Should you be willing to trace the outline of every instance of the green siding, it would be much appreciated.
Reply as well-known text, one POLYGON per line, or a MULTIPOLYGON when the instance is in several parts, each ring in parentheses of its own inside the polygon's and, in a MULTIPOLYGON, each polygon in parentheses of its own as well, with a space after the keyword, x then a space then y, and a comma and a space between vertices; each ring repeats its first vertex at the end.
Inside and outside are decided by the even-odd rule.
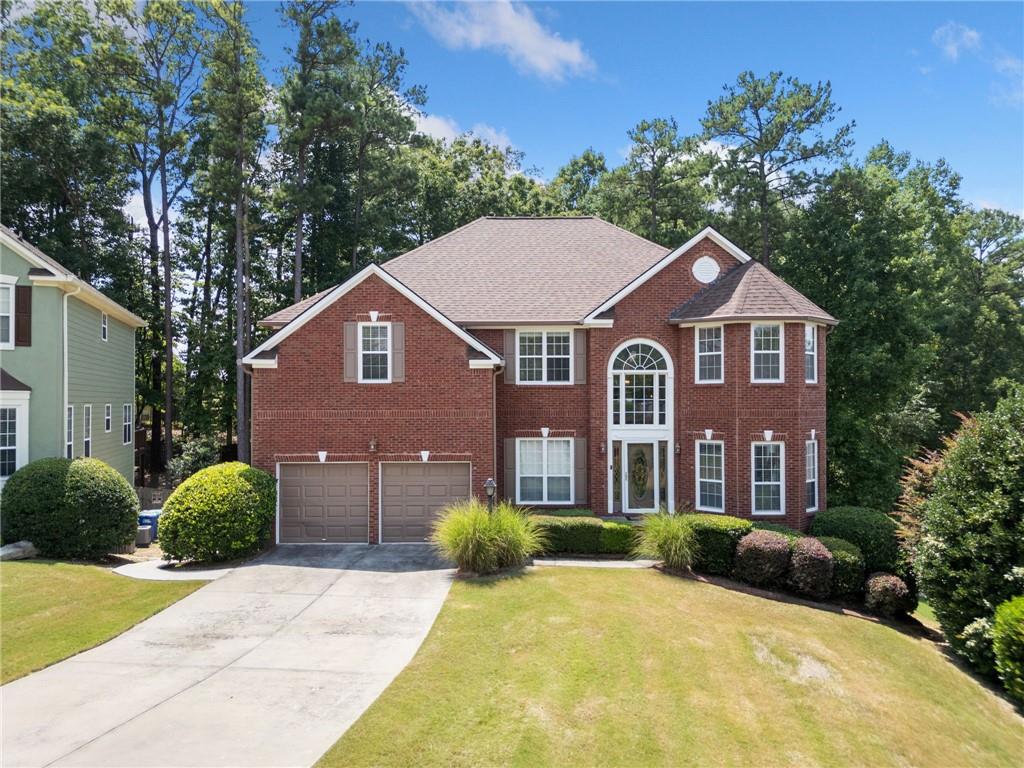
MULTIPOLYGON (((32 295, 32 346, 0 351, 0 366, 32 389, 29 405, 29 461, 62 454, 60 415, 63 403, 62 318, 62 291, 55 287, 35 286, 32 295)), ((0 244, 0 274, 17 277, 17 285, 32 285, 27 276, 31 265, 4 245, 0 244)))
POLYGON ((92 404, 92 455, 108 463, 132 481, 134 469, 133 445, 122 443, 122 413, 124 404, 134 404, 134 329, 110 317, 108 321, 108 341, 101 339, 101 311, 72 296, 68 300, 68 333, 70 341, 68 355, 68 404, 75 407, 74 440, 74 456, 82 455, 84 448, 84 404, 92 404), (104 406, 109 403, 112 407, 111 432, 104 432, 104 406))

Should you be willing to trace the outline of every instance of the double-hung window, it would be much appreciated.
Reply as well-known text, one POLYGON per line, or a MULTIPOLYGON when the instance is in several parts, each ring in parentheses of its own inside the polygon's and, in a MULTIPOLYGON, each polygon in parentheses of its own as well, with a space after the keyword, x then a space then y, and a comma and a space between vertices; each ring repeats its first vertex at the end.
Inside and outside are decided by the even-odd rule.
POLYGON ((391 383, 391 323, 364 322, 359 324, 359 371, 358 382, 363 383, 391 383))
POLYGON ((817 383, 817 327, 812 324, 806 324, 804 336, 804 351, 805 383, 817 383))
POLYGON ((697 485, 696 508, 701 511, 724 512, 724 443, 720 441, 697 441, 696 445, 697 463, 697 485))
POLYGON ((69 459, 73 459, 74 449, 74 406, 68 405, 66 413, 66 441, 65 456, 69 459))
POLYGON ((13 349, 14 345, 15 301, 15 278, 6 276, 0 275, 0 349, 13 349))
POLYGON ((517 332, 517 384, 572 384, 572 332, 568 330, 523 330, 517 332))
POLYGON ((569 438, 520 438, 516 440, 517 494, 517 503, 549 504, 571 503, 573 496, 573 440, 569 438))
POLYGON ((17 407, 1 407, 0 412, 0 477, 7 478, 17 469, 18 439, 26 440, 28 436, 18 436, 18 430, 17 407))
POLYGON ((133 443, 133 426, 132 405, 127 403, 123 405, 122 414, 122 443, 126 445, 133 443))
POLYGON ((783 353, 784 345, 782 324, 753 324, 751 328, 751 382, 778 383, 784 381, 783 353))
POLYGON ((805 465, 806 469, 805 482, 805 508, 807 512, 815 512, 818 508, 818 440, 810 440, 805 442, 805 465))
POLYGON ((784 515, 784 445, 780 442, 753 442, 752 447, 752 510, 754 515, 784 515))
POLYGON ((110 433, 112 429, 112 404, 105 404, 104 409, 104 433, 110 433))
POLYGON ((100 328, 101 334, 101 340, 108 341, 108 315, 105 313, 101 313, 101 324, 100 328))
POLYGON ((83 456, 87 457, 91 457, 91 445, 92 407, 90 403, 83 406, 83 456))
POLYGON ((724 344, 723 340, 724 330, 723 326, 695 327, 696 361, 696 383, 723 383, 724 354, 724 344))

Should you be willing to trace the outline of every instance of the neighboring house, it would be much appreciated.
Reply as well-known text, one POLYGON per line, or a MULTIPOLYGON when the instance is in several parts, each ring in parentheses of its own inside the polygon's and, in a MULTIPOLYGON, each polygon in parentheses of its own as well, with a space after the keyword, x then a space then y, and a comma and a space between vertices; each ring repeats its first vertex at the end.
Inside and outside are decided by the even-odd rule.
POLYGON ((111 300, 7 228, 0 226, 0 484, 20 466, 39 458, 93 456, 110 464, 132 482, 134 477, 135 329, 145 325, 143 320, 111 300))
POLYGON ((277 331, 244 359, 252 371, 252 463, 276 474, 279 484, 278 541, 287 542, 423 540, 437 511, 450 499, 484 495, 484 480, 495 478, 499 496, 533 508, 587 507, 599 514, 638 514, 690 508, 806 527, 813 513, 825 507, 825 336, 835 320, 710 227, 672 251, 595 218, 482 218, 380 266, 370 265, 336 288, 314 295, 261 321, 277 331))

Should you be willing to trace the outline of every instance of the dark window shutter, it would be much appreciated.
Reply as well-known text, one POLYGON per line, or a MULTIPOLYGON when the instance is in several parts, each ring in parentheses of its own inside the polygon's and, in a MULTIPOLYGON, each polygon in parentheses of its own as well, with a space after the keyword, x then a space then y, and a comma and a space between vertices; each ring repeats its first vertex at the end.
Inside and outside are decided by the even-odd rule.
POLYGON ((504 347, 503 354, 505 361, 504 379, 506 383, 514 384, 516 381, 517 373, 516 366, 517 362, 516 333, 514 329, 509 329, 504 331, 504 347))
POLYGON ((587 471, 587 438, 575 438, 574 443, 574 504, 584 504, 588 502, 587 471))
POLYGON ((15 346, 31 346, 32 340, 31 328, 32 324, 32 285, 15 285, 15 297, 14 340, 15 346))
POLYGON ((574 382, 577 384, 585 384, 587 380, 587 350, 586 346, 587 342, 586 330, 582 329, 578 329, 574 331, 574 382))
POLYGON ((393 322, 391 326, 392 342, 392 375, 391 377, 393 382, 405 382, 405 330, 404 323, 400 322, 393 322))
POLYGON ((504 497, 510 501, 514 502, 516 497, 516 443, 515 438, 505 438, 504 441, 504 484, 503 491, 504 497))
POLYGON ((344 322, 344 382, 356 382, 358 379, 357 370, 358 372, 357 335, 358 326, 356 322, 344 322))

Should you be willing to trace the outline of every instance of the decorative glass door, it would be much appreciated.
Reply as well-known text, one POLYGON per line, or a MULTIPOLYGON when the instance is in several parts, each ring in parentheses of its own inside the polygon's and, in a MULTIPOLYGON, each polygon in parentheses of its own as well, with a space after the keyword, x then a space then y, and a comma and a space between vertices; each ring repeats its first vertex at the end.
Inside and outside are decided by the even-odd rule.
POLYGON ((627 443, 627 453, 625 485, 627 489, 627 511, 635 512, 642 511, 652 511, 657 509, 655 484, 656 472, 656 460, 653 442, 627 443))

